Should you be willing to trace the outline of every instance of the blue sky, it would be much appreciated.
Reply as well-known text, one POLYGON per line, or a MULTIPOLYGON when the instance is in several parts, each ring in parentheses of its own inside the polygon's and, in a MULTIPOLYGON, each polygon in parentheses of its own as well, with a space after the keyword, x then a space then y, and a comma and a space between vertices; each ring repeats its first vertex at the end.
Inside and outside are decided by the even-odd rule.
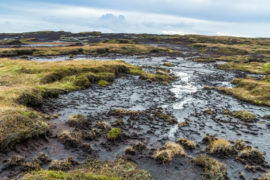
POLYGON ((270 37, 270 1, 268 0, 135 0, 131 1, 125 0, 0 0, 0 32, 24 32, 46 30, 62 30, 74 32, 95 31, 109 32, 138 33, 177 34, 194 34, 217 35, 225 35, 255 37, 270 37))

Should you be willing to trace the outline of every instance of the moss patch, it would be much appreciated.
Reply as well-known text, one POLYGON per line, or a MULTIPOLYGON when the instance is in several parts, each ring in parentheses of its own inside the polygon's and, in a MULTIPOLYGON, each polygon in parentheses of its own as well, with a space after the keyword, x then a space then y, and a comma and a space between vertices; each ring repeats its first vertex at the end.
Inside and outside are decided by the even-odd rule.
POLYGON ((104 87, 108 86, 110 83, 108 81, 104 80, 100 80, 99 82, 98 80, 98 85, 104 87))
POLYGON ((106 134, 107 139, 111 141, 116 140, 120 138, 121 138, 122 132, 120 128, 112 128, 107 134, 107 136, 106 134))

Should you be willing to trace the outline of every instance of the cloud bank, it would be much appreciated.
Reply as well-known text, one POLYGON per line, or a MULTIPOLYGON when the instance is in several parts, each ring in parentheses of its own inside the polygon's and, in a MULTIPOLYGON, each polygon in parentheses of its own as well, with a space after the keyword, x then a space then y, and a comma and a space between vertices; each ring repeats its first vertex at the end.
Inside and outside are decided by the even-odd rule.
POLYGON ((134 1, 114 0, 110 1, 100 0, 94 0, 88 1, 84 0, 72 1, 68 0, 64 1, 60 0, 38 0, 34 1, 28 0, 23 0, 19 1, 11 0, 8 2, 0 2, 0 32, 18 32, 48 30, 62 30, 75 32, 90 31, 96 31, 122 33, 146 33, 169 34, 194 34, 217 35, 226 35, 256 37, 270 37, 270 32, 267 30, 270 29, 270 14, 268 10, 270 6, 270 1, 262 0, 245 0, 247 1, 240 0, 236 1, 228 0, 188 0, 150 0, 146 1, 138 0, 134 1))

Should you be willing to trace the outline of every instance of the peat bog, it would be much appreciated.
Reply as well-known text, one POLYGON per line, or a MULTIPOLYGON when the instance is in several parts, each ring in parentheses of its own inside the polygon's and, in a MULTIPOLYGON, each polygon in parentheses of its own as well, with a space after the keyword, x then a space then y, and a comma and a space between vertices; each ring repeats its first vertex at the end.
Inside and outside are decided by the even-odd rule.
POLYGON ((270 145, 269 141, 270 135, 270 80, 270 40, 261 38, 216 37, 195 35, 179 36, 175 35, 121 34, 104 34, 97 32, 82 33, 54 32, 53 31, 16 34, 0 34, 0 178, 5 179, 68 179, 173 179, 269 179, 270 145))

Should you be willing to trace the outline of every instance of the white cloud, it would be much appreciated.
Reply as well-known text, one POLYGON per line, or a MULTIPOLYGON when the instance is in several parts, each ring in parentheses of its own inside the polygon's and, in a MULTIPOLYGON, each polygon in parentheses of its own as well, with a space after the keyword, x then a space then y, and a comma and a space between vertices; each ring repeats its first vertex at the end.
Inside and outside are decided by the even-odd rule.
MULTIPOLYGON (((87 7, 56 4, 36 3, 31 3, 18 6, 11 6, 5 5, 5 9, 9 10, 14 13, 10 14, 0 13, 0 26, 2 32, 17 32, 26 31, 49 30, 62 30, 75 32, 88 31, 118 32, 131 33, 147 33, 170 34, 195 34, 218 35, 256 36, 266 36, 270 37, 270 32, 265 30, 270 28, 269 23, 237 23, 231 22, 213 21, 193 18, 176 15, 171 15, 159 13, 149 13, 133 11, 128 11, 87 7), (109 14, 109 16, 103 16, 109 14)), ((213 0, 193 0, 189 3, 194 3, 198 4, 203 3, 213 3, 213 0)), ((165 0, 169 3, 178 3, 174 0, 165 0)), ((160 0, 150 0, 156 2, 160 0)))
POLYGON ((161 34, 172 35, 177 35, 175 34, 179 35, 194 34, 199 34, 195 32, 183 31, 175 31, 165 30, 161 32, 163 33, 161 34))

